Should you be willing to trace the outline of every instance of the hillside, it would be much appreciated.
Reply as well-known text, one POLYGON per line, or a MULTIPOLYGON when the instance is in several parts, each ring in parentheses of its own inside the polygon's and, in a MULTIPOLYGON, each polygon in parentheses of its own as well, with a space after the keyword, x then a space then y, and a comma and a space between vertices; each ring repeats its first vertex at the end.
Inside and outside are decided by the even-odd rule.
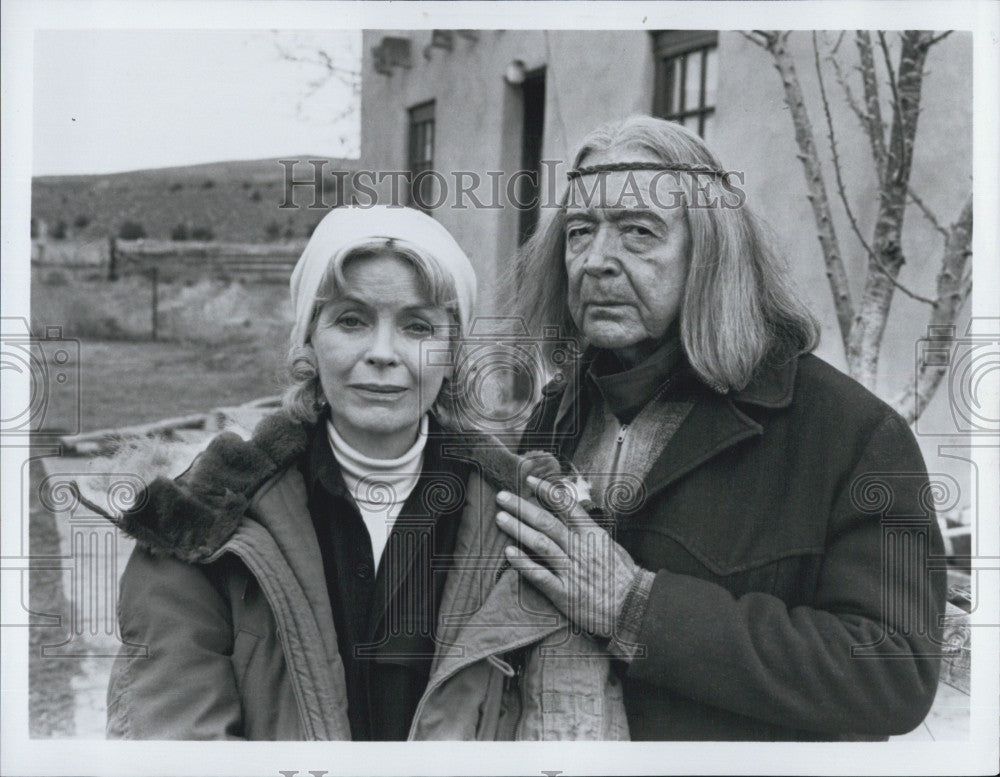
MULTIPOLYGON (((36 177, 32 183, 32 217, 36 225, 43 224, 51 239, 62 221, 68 240, 90 240, 116 233, 127 220, 141 224, 148 237, 169 239, 177 226, 184 223, 189 233, 197 227, 210 229, 215 240, 252 242, 307 236, 325 212, 306 207, 314 201, 310 192, 300 187, 295 194, 296 208, 283 209, 285 168, 274 159, 214 163, 98 175, 36 177)), ((358 169, 358 160, 327 159, 325 202, 332 205, 336 200, 333 171, 358 169)), ((324 158, 302 154, 295 169, 296 179, 312 179, 313 167, 304 160, 324 158)))

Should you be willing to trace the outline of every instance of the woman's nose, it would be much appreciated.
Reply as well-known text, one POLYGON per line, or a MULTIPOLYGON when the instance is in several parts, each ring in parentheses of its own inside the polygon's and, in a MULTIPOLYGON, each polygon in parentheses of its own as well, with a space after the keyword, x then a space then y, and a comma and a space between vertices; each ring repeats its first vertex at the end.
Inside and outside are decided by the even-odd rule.
POLYGON ((400 362, 396 346, 395 332, 393 327, 379 324, 375 326, 365 357, 367 363, 376 366, 391 366, 400 362))

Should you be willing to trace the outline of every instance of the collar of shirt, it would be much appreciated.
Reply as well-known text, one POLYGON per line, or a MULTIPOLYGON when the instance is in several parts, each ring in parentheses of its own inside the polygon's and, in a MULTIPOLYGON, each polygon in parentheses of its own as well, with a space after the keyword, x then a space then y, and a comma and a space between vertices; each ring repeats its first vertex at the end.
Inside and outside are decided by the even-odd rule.
POLYGON ((586 372, 587 388, 598 393, 607 407, 621 423, 630 423, 644 406, 663 388, 678 361, 681 351, 679 338, 675 336, 667 339, 651 354, 636 366, 626 369, 611 351, 597 351, 586 372))
POLYGON ((330 420, 326 422, 327 436, 335 457, 340 466, 344 481, 358 504, 365 510, 392 514, 392 507, 401 505, 415 486, 419 477, 428 433, 428 416, 424 415, 420 423, 417 436, 413 446, 396 459, 378 459, 365 455, 354 448, 338 433, 330 420))
MULTIPOLYGON (((328 411, 318 421, 311 431, 311 438, 305 459, 301 466, 306 481, 310 499, 314 498, 317 487, 322 487, 329 495, 350 500, 350 492, 345 481, 342 470, 333 453, 326 431, 328 411)), ((433 416, 429 415, 427 419, 426 435, 427 439, 422 470, 426 472, 440 472, 442 467, 455 471, 461 478, 467 474, 469 467, 466 462, 459 462, 443 455, 442 448, 446 448, 449 441, 453 439, 450 432, 445 431, 433 416)))

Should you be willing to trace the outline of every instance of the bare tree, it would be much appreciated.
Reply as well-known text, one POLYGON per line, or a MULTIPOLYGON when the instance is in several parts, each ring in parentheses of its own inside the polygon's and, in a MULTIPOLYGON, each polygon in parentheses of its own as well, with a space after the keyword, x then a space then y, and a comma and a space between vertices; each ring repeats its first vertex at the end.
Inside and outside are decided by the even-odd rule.
MULTIPOLYGON (((931 48, 950 34, 925 31, 904 31, 899 34, 900 50, 894 65, 885 33, 877 32, 878 51, 869 31, 858 30, 854 35, 862 97, 857 100, 842 63, 843 32, 826 54, 847 105, 859 120, 869 142, 877 185, 877 217, 870 241, 862 234, 845 188, 816 33, 812 34, 813 56, 838 195, 854 235, 868 259, 862 295, 856 303, 852 296, 832 216, 813 129, 793 59, 787 45, 790 31, 753 31, 743 36, 769 53, 781 78, 793 124, 819 240, 851 376, 874 391, 882 340, 893 297, 897 290, 929 306, 928 325, 953 325, 971 290, 972 197, 970 192, 952 225, 946 229, 911 188, 910 181, 927 55, 931 48), (903 264, 902 237, 907 203, 912 201, 942 236, 943 242, 937 261, 940 265, 934 297, 919 294, 902 285, 897 277, 903 264), (892 115, 888 130, 882 116, 883 102, 876 72, 876 57, 880 55, 888 76, 888 106, 892 115)), ((942 379, 947 367, 920 365, 915 380, 895 402, 896 409, 911 423, 920 416, 942 379)))
MULTIPOLYGON (((275 32, 274 43, 279 59, 311 69, 313 74, 307 81, 298 103, 300 113, 305 103, 322 89, 328 86, 338 86, 344 94, 344 98, 337 112, 327 120, 333 127, 343 127, 348 120, 355 118, 360 111, 361 85, 360 52, 344 44, 343 40, 328 48, 320 48, 309 42, 300 42, 275 32)), ((342 144, 348 145, 352 142, 348 132, 342 132, 339 139, 342 144)))

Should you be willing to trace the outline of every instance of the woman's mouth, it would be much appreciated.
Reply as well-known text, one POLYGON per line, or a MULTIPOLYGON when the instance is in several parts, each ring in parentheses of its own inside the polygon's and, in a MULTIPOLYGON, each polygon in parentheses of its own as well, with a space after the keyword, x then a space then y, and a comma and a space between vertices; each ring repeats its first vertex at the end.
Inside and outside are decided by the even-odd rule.
POLYGON ((397 396, 407 391, 408 387, 393 384, 359 383, 357 384, 350 384, 350 388, 354 389, 361 392, 382 396, 389 397, 397 396))

